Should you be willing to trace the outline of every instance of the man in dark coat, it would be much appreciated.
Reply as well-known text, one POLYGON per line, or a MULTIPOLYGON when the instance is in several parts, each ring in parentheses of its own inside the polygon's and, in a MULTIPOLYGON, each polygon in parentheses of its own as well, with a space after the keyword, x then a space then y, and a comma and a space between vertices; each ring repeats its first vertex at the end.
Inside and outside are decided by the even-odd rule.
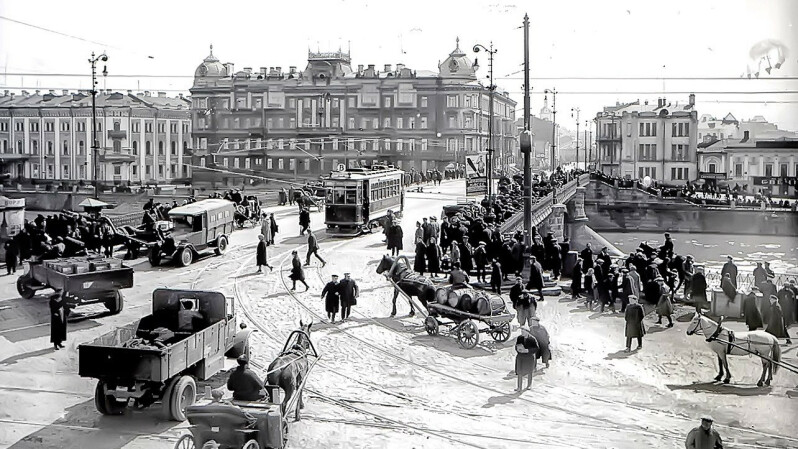
POLYGON ((775 285, 771 279, 766 279, 761 288, 762 293, 766 299, 772 296, 777 296, 777 289, 775 285))
POLYGON ((504 280, 508 280, 509 274, 517 274, 515 260, 512 253, 512 241, 508 240, 503 243, 499 254, 501 265, 502 263, 504 280))
POLYGON ((19 249, 16 240, 12 238, 8 240, 4 243, 5 255, 5 260, 7 268, 7 275, 15 274, 18 261, 19 253, 19 249))
POLYGON ((707 289, 707 282, 702 268, 696 267, 695 272, 692 276, 690 283, 690 299, 696 308, 696 312, 701 312, 702 309, 709 308, 706 291, 707 289))
POLYGON ((517 308, 520 299, 524 290, 523 284, 523 280, 521 276, 516 276, 516 281, 514 285, 510 288, 510 292, 509 294, 510 298, 513 308, 517 308))
POLYGON ((329 320, 333 323, 335 323, 335 316, 339 310, 340 294, 340 285, 338 281, 338 275, 331 275, 331 281, 326 284, 321 293, 321 299, 325 299, 325 308, 329 320))
POLYGON ((540 300, 543 301, 544 299, 542 290, 544 286, 544 283, 542 273, 542 268, 540 264, 536 260, 535 256, 530 256, 530 272, 529 279, 527 284, 526 289, 532 291, 537 291, 540 297, 540 300))
POLYGON ((275 236, 278 232, 279 231, 279 227, 275 220, 274 213, 270 213, 269 216, 270 225, 271 231, 271 239, 266 243, 273 245, 275 236))
POLYGON ((62 342, 66 340, 67 328, 67 317, 69 313, 61 293, 55 292, 49 296, 49 303, 51 318, 51 343, 53 343, 55 351, 64 347, 62 342))
POLYGON ((473 253, 473 249, 468 239, 464 239, 462 243, 460 243, 460 253, 461 251, 460 261, 462 268, 466 273, 470 273, 474 270, 473 253))
POLYGON ((444 216, 440 225, 440 245, 443 251, 444 252, 448 251, 451 241, 451 236, 450 234, 451 226, 447 217, 444 216))
POLYGON ((305 231, 309 230, 310 222, 310 211, 304 207, 300 210, 299 215, 300 235, 304 235, 305 231))
POLYGON ((254 371, 249 368, 249 360, 246 355, 242 355, 237 358, 238 366, 230 375, 227 382, 227 388, 233 392, 233 398, 237 400, 252 401, 256 401, 262 399, 267 395, 264 389, 264 384, 254 371))
POLYGON ((562 259, 560 247, 555 240, 552 245, 553 245, 553 249, 550 255, 550 267, 552 271, 552 275, 555 280, 560 278, 561 273, 562 269, 562 259))
POLYGON ((387 245, 387 249, 391 251, 391 256, 398 256, 400 252, 403 248, 403 230, 400 223, 394 221, 392 225, 387 229, 386 237, 387 245))
POLYGON ((736 266, 733 262, 732 256, 727 256, 727 262, 723 266, 721 272, 721 277, 723 277, 727 274, 729 274, 731 279, 732 284, 736 290, 737 286, 737 281, 738 271, 736 266))
POLYGON ((539 350, 538 356, 548 369, 551 360, 550 341, 550 337, 547 330, 540 322, 540 318, 535 315, 529 319, 530 333, 538 342, 539 350))
POLYGON ((750 292, 744 297, 742 309, 745 317, 745 321, 749 331, 753 331, 763 327, 763 319, 757 306, 756 295, 758 289, 755 285, 750 292))
POLYGON ((626 308, 624 317, 625 317, 626 352, 630 352, 632 339, 636 337, 638 345, 636 349, 642 349, 642 337, 644 336, 645 332, 643 321, 645 313, 642 307, 638 302, 636 296, 630 294, 629 299, 629 303, 626 308))
POLYGON ((262 266, 266 266, 273 271, 273 267, 268 263, 267 250, 267 246, 266 239, 263 234, 258 234, 259 242, 257 246, 256 255, 256 263, 258 267, 257 273, 262 273, 262 266))
POLYGON ((788 327, 795 323, 795 306, 796 308, 795 299, 796 301, 795 293, 789 288, 786 286, 781 288, 777 294, 779 304, 783 310, 785 326, 788 327))
POLYGON ((632 295, 636 297, 635 292, 632 285, 632 280, 629 275, 629 270, 625 268, 621 269, 622 276, 619 295, 621 302, 621 313, 624 313, 629 303, 629 299, 632 295))
POLYGON ((736 287, 733 282, 731 277, 730 277, 729 273, 725 273, 721 281, 721 288, 729 300, 730 301, 734 302, 736 297, 737 292, 736 287))
POLYGON ((511 242, 511 250, 512 268, 515 274, 520 274, 524 267, 524 246, 518 239, 512 239, 511 242))
POLYGON ((515 370, 517 377, 517 386, 516 391, 521 391, 523 384, 523 377, 528 376, 527 389, 531 388, 532 378, 536 369, 537 357, 539 350, 539 346, 537 341, 526 328, 522 328, 522 335, 517 337, 515 348, 517 353, 516 358, 515 370))
POLYGON ((477 276, 477 280, 481 280, 482 283, 487 283, 486 278, 486 267, 488 263, 487 247, 486 242, 480 241, 477 247, 474 251, 473 257, 477 276))
POLYGON ((305 281, 305 277, 302 265, 298 255, 298 253, 295 249, 292 253, 292 269, 289 277, 293 282, 292 286, 291 291, 295 291, 296 286, 296 282, 299 281, 306 287, 305 291, 309 290, 309 287, 305 281))
POLYGON ((418 273, 423 275, 423 273, 427 271, 426 256, 426 246, 423 241, 417 241, 415 249, 415 256, 413 269, 418 273))
POLYGON ((339 291, 341 306, 341 320, 344 321, 348 320, 351 310, 351 306, 356 305, 359 294, 359 288, 354 280, 350 278, 350 273, 346 272, 344 275, 344 279, 339 282, 339 291))
POLYGON ((767 278, 767 273, 762 266, 762 262, 757 262, 752 274, 754 278, 754 285, 761 289, 764 283, 767 278))
POLYGON ((765 319, 767 323, 765 331, 778 338, 786 338, 787 344, 791 344, 791 340, 784 322, 784 315, 781 306, 778 302, 778 297, 774 295, 769 296, 770 302, 767 315, 765 319))
POLYGON ((701 425, 691 430, 688 434, 685 443, 685 449, 723 449, 722 440, 718 432, 712 427, 713 419, 707 415, 701 418, 701 425))
POLYGON ((426 248, 427 271, 433 276, 437 276, 441 269, 441 265, 442 251, 435 237, 431 237, 428 241, 426 248))
POLYGON ((582 261, 581 256, 578 256, 571 275, 572 280, 571 285, 571 295, 573 300, 577 299, 582 291, 582 261))
POLYGON ((429 242, 429 239, 433 237, 433 229, 431 225, 428 221, 428 217, 424 217, 423 220, 423 224, 421 225, 422 233, 422 238, 425 243, 429 242))
POLYGON ((490 282, 491 290, 497 294, 501 295, 502 291, 502 280, 503 276, 502 269, 500 262, 494 257, 491 264, 491 280, 490 282))
POLYGON ((326 261, 318 254, 319 248, 318 242, 316 237, 312 230, 308 229, 308 249, 306 257, 306 261, 305 266, 310 266, 310 258, 312 254, 322 263, 322 267, 326 266, 326 261))
POLYGON ((664 280, 661 276, 655 279, 655 280, 660 290, 660 296, 655 309, 658 317, 656 324, 662 324, 662 318, 665 317, 669 320, 667 326, 669 328, 673 327, 672 315, 674 310, 673 304, 671 300, 669 288, 664 284, 664 280))

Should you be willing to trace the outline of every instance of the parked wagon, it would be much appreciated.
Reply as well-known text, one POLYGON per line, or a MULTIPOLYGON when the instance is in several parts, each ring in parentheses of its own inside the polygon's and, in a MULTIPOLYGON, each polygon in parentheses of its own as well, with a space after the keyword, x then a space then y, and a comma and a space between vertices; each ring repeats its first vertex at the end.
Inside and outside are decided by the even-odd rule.
POLYGON ((503 299, 499 296, 466 286, 450 287, 437 288, 435 302, 427 302, 427 308, 430 313, 424 323, 426 332, 431 336, 439 335, 441 327, 445 327, 449 335, 454 335, 463 348, 472 349, 479 343, 479 333, 487 333, 497 342, 504 342, 509 339, 511 332, 510 322, 515 317, 514 313, 509 312, 503 299), (487 328, 477 326, 479 322, 486 324, 487 328))
POLYGON ((119 259, 85 256, 83 257, 63 258, 40 261, 31 261, 28 265, 25 273, 17 279, 17 289, 21 297, 31 299, 37 291, 49 288, 62 293, 67 307, 72 308, 82 305, 101 303, 113 314, 119 313, 123 308, 124 300, 120 289, 133 287, 133 269, 122 264, 119 259))
POLYGON ((121 415, 131 402, 138 408, 145 408, 161 400, 164 413, 170 419, 180 421, 186 420, 186 409, 195 402, 197 387, 195 379, 207 380, 224 367, 224 356, 235 357, 249 353, 249 329, 237 327, 234 301, 217 292, 184 290, 156 289, 153 293, 151 314, 132 324, 113 331, 100 337, 92 343, 79 345, 79 376, 98 379, 95 390, 95 408, 104 415, 121 415), (195 311, 191 315, 183 314, 185 310, 195 311), (192 303, 191 309, 184 308, 186 303, 192 303))

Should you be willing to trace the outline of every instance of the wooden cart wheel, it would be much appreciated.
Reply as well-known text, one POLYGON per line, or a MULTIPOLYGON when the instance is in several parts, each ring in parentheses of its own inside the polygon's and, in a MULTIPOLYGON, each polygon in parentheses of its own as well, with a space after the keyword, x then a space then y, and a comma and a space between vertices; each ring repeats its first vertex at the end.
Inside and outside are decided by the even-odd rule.
POLYGON ((120 313, 123 309, 124 303, 124 297, 120 291, 117 290, 113 292, 112 296, 105 300, 104 304, 111 314, 116 314, 120 313))
POLYGON ((260 449, 260 446, 257 440, 252 439, 252 440, 247 441, 242 448, 243 449, 260 449))
POLYGON ((191 376, 182 376, 174 386, 169 402, 169 404, 171 419, 177 421, 186 421, 186 408, 189 406, 194 404, 196 397, 196 384, 194 380, 191 376))
POLYGON ((189 434, 184 434, 176 443, 174 447, 176 449, 196 449, 196 444, 194 440, 193 435, 189 434))
POLYGON ((424 323, 425 329, 429 336, 437 336, 439 333, 439 324, 436 318, 431 316, 427 316, 424 323))
POLYGON ((16 284, 18 292, 22 298, 27 299, 33 298, 35 294, 35 290, 31 286, 31 277, 26 274, 21 276, 17 279, 16 284))
POLYGON ((114 397, 106 395, 107 386, 104 381, 101 380, 96 384, 94 400, 97 411, 104 415, 122 415, 128 404, 128 400, 122 401, 117 401, 114 397))
POLYGON ((493 326, 492 324, 489 332, 494 341, 499 342, 506 342, 509 338, 511 333, 510 322, 502 322, 497 325, 493 326))
POLYGON ((475 322, 469 319, 465 321, 459 326, 458 333, 458 341, 463 348, 468 349, 474 348, 479 343, 479 331, 475 322))
POLYGON ((177 260, 180 266, 184 267, 188 267, 192 263, 193 259, 193 253, 190 247, 184 247, 178 251, 177 260))
POLYGON ((216 248, 215 251, 217 255, 222 255, 226 252, 228 245, 228 241, 226 236, 219 236, 217 242, 216 248))

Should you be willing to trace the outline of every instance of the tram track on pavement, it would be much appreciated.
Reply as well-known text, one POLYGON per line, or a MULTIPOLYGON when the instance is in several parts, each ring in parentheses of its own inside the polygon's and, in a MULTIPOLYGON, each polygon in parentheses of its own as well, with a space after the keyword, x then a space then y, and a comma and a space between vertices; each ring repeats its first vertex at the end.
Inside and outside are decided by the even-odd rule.
MULTIPOLYGON (((619 406, 656 415, 668 417, 692 423, 693 419, 685 416, 652 408, 594 396, 561 386, 557 386, 562 390, 581 397, 613 406, 619 406)), ((351 334, 343 329, 340 333, 350 337, 372 348, 389 356, 424 370, 430 371, 436 374, 446 376, 461 383, 465 383, 478 388, 500 394, 500 391, 448 375, 442 372, 417 363, 365 341, 358 337, 351 334)), ((798 438, 765 432, 738 426, 722 425, 715 425, 717 427, 774 439, 798 443, 798 438)), ((613 426, 618 426, 614 421, 597 417, 556 406, 539 403, 518 395, 518 399, 541 407, 563 411, 577 415, 581 417, 602 421, 613 426)), ((644 429, 639 429, 627 426, 626 430, 661 437, 666 437, 679 441, 683 440, 683 435, 673 432, 669 435, 662 434, 644 429)), ((394 329, 374 319, 359 313, 360 315, 395 334, 406 337, 404 333, 394 329)), ((466 362, 474 366, 501 374, 505 372, 494 367, 490 367, 467 360, 466 362)), ((781 446, 770 446, 755 444, 737 443, 740 447, 763 448, 775 448, 781 446)), ((298 298, 291 296, 306 310, 317 317, 322 318, 298 298)), ((323 285, 325 283, 321 266, 316 267, 317 276, 323 285)), ((547 386, 549 394, 558 394, 552 386, 547 386)))

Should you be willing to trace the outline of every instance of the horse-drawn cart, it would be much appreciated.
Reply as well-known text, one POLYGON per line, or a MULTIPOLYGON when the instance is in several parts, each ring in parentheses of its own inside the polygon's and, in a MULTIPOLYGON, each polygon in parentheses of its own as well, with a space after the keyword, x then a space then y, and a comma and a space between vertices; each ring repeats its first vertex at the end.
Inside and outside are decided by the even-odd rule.
POLYGON ((436 301, 427 303, 427 308, 430 313, 424 323, 425 329, 430 336, 439 335, 441 327, 446 327, 449 335, 454 335, 462 347, 466 349, 473 349, 479 342, 479 333, 487 333, 497 342, 504 342, 509 339, 511 332, 511 322, 515 315, 508 310, 504 301, 501 297, 468 287, 443 287, 436 290, 436 301), (488 328, 479 328, 478 321, 486 324, 488 328))

